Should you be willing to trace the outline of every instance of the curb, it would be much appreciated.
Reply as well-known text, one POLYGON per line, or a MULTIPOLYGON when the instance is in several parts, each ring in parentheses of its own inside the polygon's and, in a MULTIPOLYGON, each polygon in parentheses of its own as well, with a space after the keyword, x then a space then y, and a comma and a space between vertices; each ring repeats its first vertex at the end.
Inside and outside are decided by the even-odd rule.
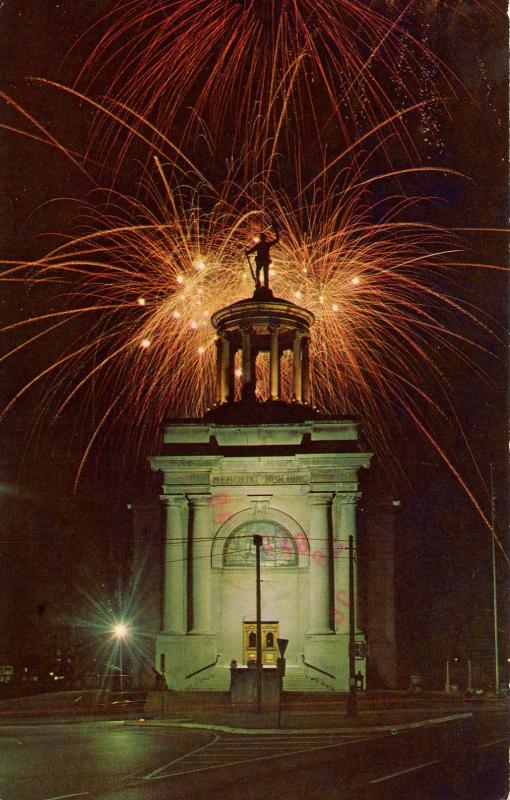
POLYGON ((291 734, 296 735, 338 733, 359 734, 388 732, 393 734, 403 731, 441 724, 451 721, 465 719, 473 717, 473 712, 464 713, 401 724, 359 727, 323 728, 244 728, 218 724, 171 720, 167 721, 149 720, 141 719, 137 721, 127 721, 123 724, 150 727, 168 727, 206 730, 246 735, 274 734, 287 735, 291 734))

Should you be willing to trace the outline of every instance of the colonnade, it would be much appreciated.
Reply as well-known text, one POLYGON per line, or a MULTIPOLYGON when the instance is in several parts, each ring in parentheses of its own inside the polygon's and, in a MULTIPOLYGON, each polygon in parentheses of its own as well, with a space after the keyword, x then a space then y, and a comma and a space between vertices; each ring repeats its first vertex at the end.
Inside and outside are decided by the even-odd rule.
MULTIPOLYGON (((192 634, 211 634, 211 577, 211 551, 214 532, 209 493, 182 495, 162 495, 166 508, 166 521, 164 587, 164 633, 188 633, 187 597, 192 597, 192 634), (191 518, 190 554, 192 568, 188 570, 188 514, 191 518), (191 592, 188 592, 188 579, 191 579, 191 592)), ((344 633, 348 632, 348 539, 351 534, 356 542, 356 504, 359 493, 309 492, 308 499, 310 510, 309 543, 310 547, 309 572, 309 624, 307 632, 313 634, 344 633), (334 609, 330 607, 334 596, 334 609), (336 608, 341 612, 335 616, 336 608)))
MULTIPOLYGON (((291 347, 281 344, 278 326, 269 326, 269 347, 260 348, 257 334, 249 325, 241 328, 242 382, 241 399, 254 398, 256 393, 256 360, 258 353, 269 350, 270 364, 270 400, 281 400, 281 358, 286 349, 291 349, 293 360, 293 383, 292 398, 295 402, 309 404, 311 399, 310 378, 309 335, 299 330, 294 331, 291 347)), ((233 337, 221 332, 216 341, 216 404, 235 401, 235 358, 237 350, 233 337)))

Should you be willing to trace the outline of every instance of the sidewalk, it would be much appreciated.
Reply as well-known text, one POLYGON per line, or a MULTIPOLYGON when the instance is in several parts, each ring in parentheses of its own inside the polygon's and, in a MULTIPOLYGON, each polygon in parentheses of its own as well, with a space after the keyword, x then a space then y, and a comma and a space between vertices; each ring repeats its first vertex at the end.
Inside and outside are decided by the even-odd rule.
MULTIPOLYGON (((186 704, 185 697, 180 696, 178 702, 165 705, 155 713, 155 703, 149 704, 153 713, 141 717, 137 724, 148 726, 184 727, 243 733, 305 732, 334 731, 348 733, 391 732, 397 733, 401 730, 469 717, 481 709, 480 703, 433 703, 428 707, 383 709, 369 708, 366 701, 359 704, 357 717, 347 717, 345 699, 334 703, 308 702, 302 707, 284 702, 279 725, 277 708, 265 708, 258 714, 253 706, 238 708, 222 703, 213 703, 206 701, 199 705, 195 703, 186 704)), ((505 710, 505 704, 501 704, 501 711, 505 710)))

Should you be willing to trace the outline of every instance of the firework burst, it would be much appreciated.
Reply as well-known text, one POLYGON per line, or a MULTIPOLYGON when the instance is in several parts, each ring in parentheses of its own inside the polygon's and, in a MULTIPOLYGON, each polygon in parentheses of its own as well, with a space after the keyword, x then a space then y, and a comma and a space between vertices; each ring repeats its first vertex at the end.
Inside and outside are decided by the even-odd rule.
MULTIPOLYGON (((253 0, 147 0, 120 3, 93 28, 95 45, 76 82, 87 90, 97 87, 114 102, 136 110, 143 118, 152 120, 158 128, 190 144, 204 122, 216 142, 242 143, 257 130, 260 147, 271 138, 283 114, 300 137, 333 144, 352 139, 391 116, 393 130, 411 157, 417 157, 416 142, 400 112, 418 102, 426 102, 426 116, 461 88, 461 82, 433 51, 433 30, 454 19, 467 20, 457 3, 359 0, 287 0, 260 3, 253 0)), ((116 138, 103 116, 98 122, 96 137, 106 152, 116 138)), ((488 14, 496 11, 496 3, 474 4, 488 14)), ((428 131, 435 127, 428 118, 428 131)))
POLYGON ((448 324, 451 317, 460 315, 474 327, 481 320, 441 287, 460 269, 456 237, 441 228, 402 220, 419 200, 399 195, 374 202, 369 190, 375 178, 365 179, 359 167, 337 172, 336 180, 325 183, 326 169, 315 183, 292 197, 256 175, 248 185, 236 182, 244 166, 236 165, 214 192, 196 172, 173 184, 167 175, 179 172, 155 157, 152 172, 145 175, 143 199, 109 190, 94 190, 79 219, 80 232, 35 262, 4 265, 3 280, 55 285, 49 311, 15 324, 27 336, 2 358, 10 357, 59 331, 60 352, 51 351, 47 365, 14 395, 5 412, 39 382, 46 387, 44 413, 60 414, 78 398, 81 411, 96 420, 81 466, 111 431, 136 431, 138 450, 153 449, 161 421, 168 416, 199 416, 212 403, 215 343, 210 318, 216 310, 251 294, 253 284, 242 253, 258 233, 269 226, 269 212, 278 218, 282 233, 270 273, 274 294, 311 309, 316 317, 311 344, 315 405, 332 414, 359 415, 375 448, 389 451, 397 406, 425 431, 430 431, 430 417, 446 418, 431 387, 438 386, 444 401, 443 368, 435 347, 475 365, 468 351, 477 347, 448 324))

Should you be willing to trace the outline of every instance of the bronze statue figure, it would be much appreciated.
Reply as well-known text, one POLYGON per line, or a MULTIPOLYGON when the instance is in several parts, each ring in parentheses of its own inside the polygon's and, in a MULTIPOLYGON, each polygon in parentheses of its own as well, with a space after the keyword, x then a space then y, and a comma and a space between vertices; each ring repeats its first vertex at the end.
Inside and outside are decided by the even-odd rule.
POLYGON ((270 249, 280 241, 279 230, 274 221, 271 226, 275 234, 275 238, 269 241, 265 234, 261 233, 257 242, 253 247, 245 251, 245 255, 249 258, 250 254, 255 254, 255 286, 256 290, 261 288, 260 273, 263 272, 263 286, 265 290, 269 290, 269 270, 271 262, 270 249))

